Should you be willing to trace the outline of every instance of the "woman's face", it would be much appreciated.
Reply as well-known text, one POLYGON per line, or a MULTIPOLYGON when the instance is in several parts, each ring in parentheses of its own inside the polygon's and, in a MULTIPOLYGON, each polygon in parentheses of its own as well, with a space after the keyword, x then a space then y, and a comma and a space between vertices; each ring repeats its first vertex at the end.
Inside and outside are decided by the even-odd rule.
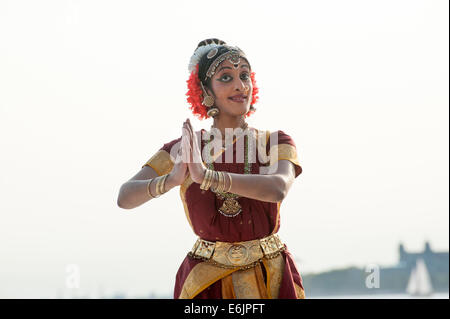
POLYGON ((251 73, 248 62, 243 58, 241 58, 237 68, 234 68, 233 64, 228 60, 226 60, 219 65, 216 70, 217 70, 211 79, 211 85, 215 101, 214 105, 219 108, 221 114, 226 114, 232 116, 241 116, 246 114, 249 110, 250 104, 252 100, 252 91, 253 89, 250 74, 251 73))

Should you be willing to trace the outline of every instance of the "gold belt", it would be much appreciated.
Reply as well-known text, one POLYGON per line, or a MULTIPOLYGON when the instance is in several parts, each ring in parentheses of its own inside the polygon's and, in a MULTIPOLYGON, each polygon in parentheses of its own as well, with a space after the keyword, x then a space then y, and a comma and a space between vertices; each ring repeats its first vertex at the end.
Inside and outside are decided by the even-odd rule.
POLYGON ((198 238, 192 249, 188 254, 190 256, 194 258, 210 262, 220 267, 227 268, 238 268, 245 269, 253 267, 264 257, 269 258, 275 258, 285 249, 285 245, 281 241, 277 233, 264 238, 255 240, 231 243, 229 242, 211 242, 198 238))

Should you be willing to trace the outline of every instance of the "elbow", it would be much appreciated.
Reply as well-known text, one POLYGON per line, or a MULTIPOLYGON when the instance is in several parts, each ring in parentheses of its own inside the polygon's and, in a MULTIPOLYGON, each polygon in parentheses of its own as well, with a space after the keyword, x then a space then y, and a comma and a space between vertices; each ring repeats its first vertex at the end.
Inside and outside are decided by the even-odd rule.
POLYGON ((274 202, 279 203, 277 202, 282 202, 286 196, 286 192, 284 190, 280 189, 281 190, 278 190, 275 194, 274 202))
POLYGON ((131 205, 126 203, 126 201, 122 200, 119 198, 118 197, 117 203, 118 207, 123 209, 130 210, 136 207, 136 206, 131 205))
POLYGON ((139 204, 136 205, 136 204, 132 199, 122 195, 123 196, 119 195, 117 201, 117 205, 118 207, 123 209, 130 210, 139 206, 139 204))
POLYGON ((129 206, 127 206, 123 200, 123 199, 120 198, 120 195, 117 200, 117 205, 119 208, 126 209, 130 209, 129 206))
POLYGON ((123 186, 123 184, 119 192, 119 194, 117 200, 117 206, 120 208, 129 210, 130 209, 134 208, 134 206, 130 205, 130 204, 126 199, 126 197, 124 193, 123 186))
POLYGON ((277 203, 283 201, 287 195, 288 191, 288 186, 284 179, 280 177, 276 182, 276 186, 273 193, 273 201, 277 203))

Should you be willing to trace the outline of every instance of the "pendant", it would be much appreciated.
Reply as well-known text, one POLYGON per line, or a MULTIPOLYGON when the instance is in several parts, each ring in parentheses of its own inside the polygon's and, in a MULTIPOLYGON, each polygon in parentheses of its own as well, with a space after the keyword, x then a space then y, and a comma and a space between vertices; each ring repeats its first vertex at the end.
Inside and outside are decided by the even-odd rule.
POLYGON ((226 198, 219 210, 222 214, 229 217, 233 217, 237 215, 241 212, 241 208, 242 208, 240 204, 236 199, 232 198, 226 198))
MULTIPOLYGON (((217 198, 224 201, 222 205, 218 210, 219 213, 227 217, 234 217, 238 215, 242 212, 242 207, 238 200, 240 196, 236 194, 230 193, 215 192, 217 198)), ((245 144, 245 150, 244 157, 245 161, 244 170, 244 174, 251 174, 251 165, 248 160, 249 146, 249 140, 248 136, 245 136, 247 142, 245 144)), ((210 157, 210 161, 208 163, 208 168, 214 171, 214 166, 210 157)), ((211 143, 211 139, 210 137, 209 143, 211 143)), ((236 136, 235 142, 238 138, 236 136)), ((245 129, 248 127, 245 125, 245 129)))

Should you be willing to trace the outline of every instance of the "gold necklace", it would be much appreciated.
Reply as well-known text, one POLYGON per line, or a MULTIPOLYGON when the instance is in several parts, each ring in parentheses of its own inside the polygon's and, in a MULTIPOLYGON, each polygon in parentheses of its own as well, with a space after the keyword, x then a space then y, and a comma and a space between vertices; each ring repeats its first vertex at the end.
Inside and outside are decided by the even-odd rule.
MULTIPOLYGON (((221 214, 227 217, 234 217, 238 215, 242 212, 242 208, 238 200, 240 196, 236 194, 227 192, 218 192, 211 190, 211 191, 215 192, 217 198, 224 201, 222 205, 218 210, 221 214)), ((251 165, 248 160, 249 143, 249 139, 248 135, 245 135, 246 141, 245 139, 245 144, 244 163, 245 161, 244 170, 244 174, 251 174, 251 165)), ((209 169, 214 170, 213 160, 209 160, 207 164, 209 169)), ((247 128, 247 125, 244 125, 244 130, 242 134, 244 134, 247 128)), ((210 135, 209 143, 211 143, 211 137, 210 135)), ((236 141, 240 136, 239 136, 234 140, 236 141)))
MULTIPOLYGON (((244 134, 248 127, 248 123, 244 123, 244 125, 240 127, 242 130, 242 134, 241 132, 238 136, 237 134, 236 137, 233 143, 238 139, 244 134)), ((223 139, 222 137, 222 142, 226 142, 226 137, 224 137, 223 139)), ((222 148, 223 151, 225 149, 225 147, 222 143, 221 149, 222 148)), ((218 129, 213 125, 211 125, 211 129, 215 128, 218 129)), ((211 134, 211 132, 208 133, 211 134)))

